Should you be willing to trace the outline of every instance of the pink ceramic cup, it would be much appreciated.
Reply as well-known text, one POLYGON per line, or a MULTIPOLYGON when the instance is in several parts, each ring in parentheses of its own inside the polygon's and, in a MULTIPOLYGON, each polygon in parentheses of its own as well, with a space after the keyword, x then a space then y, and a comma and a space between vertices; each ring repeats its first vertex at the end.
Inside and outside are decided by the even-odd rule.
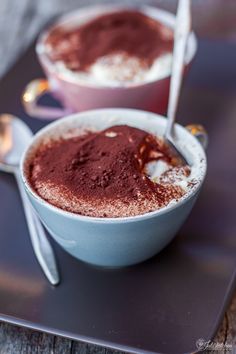
MULTIPOLYGON (((40 35, 36 47, 37 55, 46 75, 47 79, 38 79, 34 80, 28 84, 22 96, 22 101, 26 111, 30 115, 34 117, 51 119, 61 117, 69 113, 83 111, 98 108, 116 107, 131 108, 146 110, 161 114, 166 114, 170 79, 170 75, 163 78, 146 83, 121 86, 98 86, 94 84, 82 82, 77 78, 73 78, 73 74, 69 77, 60 71, 56 66, 48 57, 45 52, 45 40, 52 29, 58 26, 75 26, 95 17, 99 15, 124 9, 125 6, 101 5, 82 8, 74 12, 61 17, 54 25, 40 35), (61 102, 63 109, 39 105, 38 100, 44 93, 50 93, 61 102)), ((140 10, 149 16, 172 28, 174 27, 175 20, 175 16, 169 12, 148 6, 134 7, 140 10)), ((186 69, 193 59, 197 49, 197 42, 195 34, 192 31, 189 36, 185 59, 186 69)))

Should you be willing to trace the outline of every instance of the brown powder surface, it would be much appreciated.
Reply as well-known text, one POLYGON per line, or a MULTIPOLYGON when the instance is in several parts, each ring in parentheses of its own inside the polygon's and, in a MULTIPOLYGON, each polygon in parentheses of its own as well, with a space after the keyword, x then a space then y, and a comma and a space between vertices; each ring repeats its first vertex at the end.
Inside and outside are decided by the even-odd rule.
POLYGON ((150 161, 162 159, 175 168, 182 168, 162 141, 142 130, 124 125, 112 127, 102 131, 65 139, 52 140, 39 146, 29 163, 29 179, 32 186, 41 197, 60 208, 76 213, 90 216, 105 217, 115 217, 136 215, 158 209, 168 204, 171 200, 180 198, 185 193, 182 188, 169 184, 159 184, 152 181, 145 173, 145 165, 150 161))
POLYGON ((161 55, 172 51, 173 41, 173 35, 172 30, 153 19, 138 11, 124 10, 99 16, 81 26, 71 29, 67 29, 64 27, 57 27, 50 32, 46 42, 50 47, 49 56, 52 61, 62 61, 70 69, 76 71, 86 71, 97 59, 110 54, 122 53, 129 56, 133 56, 139 58, 145 68, 152 65, 153 61, 161 55))

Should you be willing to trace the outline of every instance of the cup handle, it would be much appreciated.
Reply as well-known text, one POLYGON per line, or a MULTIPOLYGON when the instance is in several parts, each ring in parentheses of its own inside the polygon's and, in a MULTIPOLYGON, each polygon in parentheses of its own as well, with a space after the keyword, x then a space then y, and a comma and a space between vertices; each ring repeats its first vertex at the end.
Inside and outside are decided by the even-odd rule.
POLYGON ((50 89, 49 84, 47 79, 35 79, 28 84, 25 89, 22 95, 22 103, 27 114, 33 117, 45 119, 55 119, 60 118, 72 112, 62 108, 58 108, 37 104, 40 97, 47 93, 50 93, 50 89))
POLYGON ((203 126, 198 124, 191 124, 184 127, 194 136, 195 136, 200 143, 204 149, 205 150, 207 149, 208 143, 208 136, 207 132, 203 126))

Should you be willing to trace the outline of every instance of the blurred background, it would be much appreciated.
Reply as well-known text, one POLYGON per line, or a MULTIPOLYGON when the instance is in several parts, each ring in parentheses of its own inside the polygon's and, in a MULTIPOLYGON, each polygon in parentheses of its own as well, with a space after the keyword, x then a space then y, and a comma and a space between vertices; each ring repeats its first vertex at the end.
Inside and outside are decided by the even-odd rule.
MULTIPOLYGON (((42 27, 47 22, 53 17, 78 7, 91 4, 108 3, 115 3, 117 0, 110 0, 106 1, 100 0, 9 0, 0 0, 0 76, 4 75, 3 74, 19 54, 26 48, 42 27)), ((236 11, 236 0, 192 0, 193 22, 193 27, 199 36, 203 37, 236 42, 236 25, 235 21, 236 11)), ((174 12, 176 9, 177 0, 120 0, 119 3, 130 4, 141 4, 145 3, 160 7, 174 12)))

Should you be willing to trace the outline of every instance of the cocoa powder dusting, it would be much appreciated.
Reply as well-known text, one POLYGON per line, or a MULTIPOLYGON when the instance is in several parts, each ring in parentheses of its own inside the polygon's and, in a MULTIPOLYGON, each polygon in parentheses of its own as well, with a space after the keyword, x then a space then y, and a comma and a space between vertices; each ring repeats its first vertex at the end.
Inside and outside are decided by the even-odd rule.
MULTIPOLYGON (((64 200, 76 199, 79 204, 86 203, 88 210, 82 211, 73 207, 60 205, 61 208, 72 211, 94 216, 124 216, 132 215, 132 204, 134 208, 133 214, 151 211, 167 204, 173 199, 181 197, 184 193, 180 187, 155 183, 145 174, 144 168, 146 163, 160 158, 166 160, 169 164, 176 163, 176 159, 171 155, 167 147, 158 139, 142 130, 123 125, 112 127, 100 132, 91 133, 67 139, 61 139, 44 144, 39 147, 31 160, 30 166, 29 179, 32 186, 44 199, 48 199, 39 191, 44 190, 41 186, 52 186, 61 187, 64 200), (122 205, 122 215, 114 210, 114 204, 122 205), (113 205, 111 215, 105 210, 109 204, 113 205), (137 212, 134 211, 138 204, 137 212), (145 207, 144 201, 148 202, 145 207), (91 211, 88 206, 92 206, 91 211)), ((53 204, 57 205, 56 201, 48 200, 53 204)))
POLYGON ((153 19, 138 11, 124 10, 99 16, 85 24, 72 29, 67 29, 64 27, 57 27, 50 32, 46 42, 51 48, 48 54, 52 61, 63 61, 68 68, 75 71, 85 71, 99 58, 109 54, 124 53, 129 56, 133 56, 140 59, 144 67, 148 67, 152 65, 153 61, 161 55, 171 51, 173 44, 173 35, 172 30, 153 19))

